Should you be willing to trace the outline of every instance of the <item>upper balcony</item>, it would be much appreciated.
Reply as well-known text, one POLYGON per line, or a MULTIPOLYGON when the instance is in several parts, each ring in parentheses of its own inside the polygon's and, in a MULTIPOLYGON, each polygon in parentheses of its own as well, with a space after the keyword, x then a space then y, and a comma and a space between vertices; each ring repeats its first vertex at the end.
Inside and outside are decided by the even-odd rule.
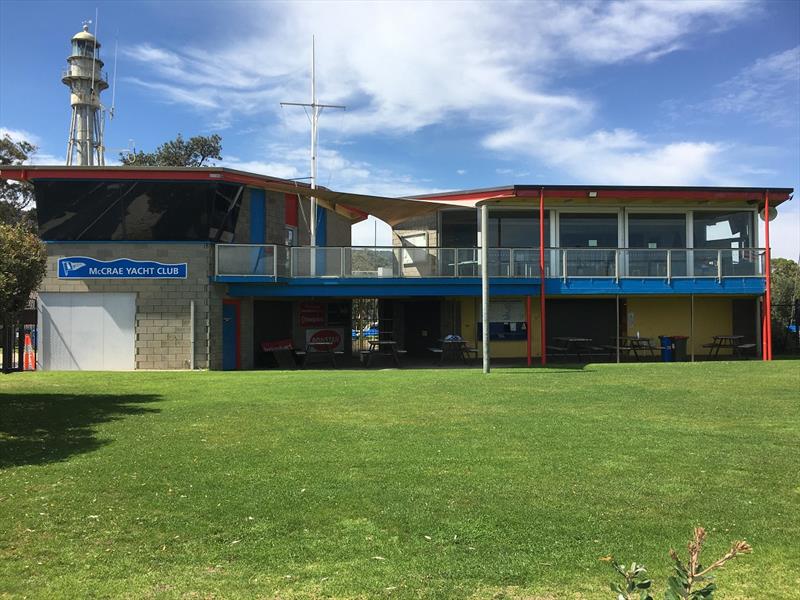
MULTIPOLYGON (((400 247, 289 247, 278 245, 216 244, 215 273, 216 277, 231 277, 261 280, 280 278, 443 278, 480 277, 480 248, 400 247)), ((625 278, 653 278, 670 280, 674 278, 712 278, 718 280, 731 277, 763 277, 765 249, 641 249, 619 248, 546 248, 544 262, 546 278, 611 278, 617 280, 625 278)), ((490 278, 540 278, 539 250, 527 248, 490 248, 488 269, 490 278)))
MULTIPOLYGON (((463 285, 479 288, 480 268, 480 248, 400 247, 290 247, 275 245, 220 244, 215 247, 215 281, 235 284, 262 283, 317 284, 354 286, 405 285, 411 290, 416 285, 435 282, 437 286, 450 286, 454 292, 463 285)), ((620 248, 546 248, 544 258, 547 293, 625 293, 633 288, 652 293, 716 293, 727 288, 734 293, 757 293, 763 289, 764 249, 642 249, 620 248)), ((513 286, 525 285, 530 294, 530 286, 540 284, 540 254, 537 248, 489 248, 488 272, 493 284, 512 293, 513 286)))

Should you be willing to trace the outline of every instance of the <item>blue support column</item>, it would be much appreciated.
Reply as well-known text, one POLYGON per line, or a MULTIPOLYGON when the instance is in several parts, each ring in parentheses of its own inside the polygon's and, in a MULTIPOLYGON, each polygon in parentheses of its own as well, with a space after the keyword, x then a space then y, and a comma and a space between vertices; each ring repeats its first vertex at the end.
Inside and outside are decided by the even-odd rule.
MULTIPOLYGON (((327 245, 327 210, 318 205, 317 208, 316 231, 316 243, 318 247, 323 247, 327 245)), ((316 274, 326 274, 327 270, 326 258, 326 253, 323 251, 317 252, 316 263, 316 274)))
POLYGON ((316 235, 316 240, 317 246, 327 246, 327 210, 318 205, 317 212, 316 235))
MULTIPOLYGON (((266 204, 265 191, 261 189, 256 189, 250 188, 250 222, 249 243, 254 244, 264 244, 266 241, 266 204)), ((261 263, 266 260, 272 260, 267 257, 264 248, 254 248, 250 257, 250 261, 252 265, 252 273, 257 274, 262 273, 267 266, 261 263)))
POLYGON ((255 244, 261 244, 266 243, 266 200, 264 190, 258 189, 250 189, 250 243, 255 244))

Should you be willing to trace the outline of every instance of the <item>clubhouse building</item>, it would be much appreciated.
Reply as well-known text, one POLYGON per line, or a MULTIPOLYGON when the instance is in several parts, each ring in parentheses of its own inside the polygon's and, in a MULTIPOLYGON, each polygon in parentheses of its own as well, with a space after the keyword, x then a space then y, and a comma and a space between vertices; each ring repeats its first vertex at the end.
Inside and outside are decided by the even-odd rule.
POLYGON ((376 309, 368 325, 409 360, 432 361, 444 341, 456 339, 479 354, 486 313, 491 357, 523 361, 631 359, 639 339, 687 338, 688 361, 713 353, 769 358, 766 314, 767 240, 759 240, 759 221, 792 196, 793 189, 777 188, 519 185, 408 198, 386 198, 317 189, 316 246, 310 246, 312 189, 301 183, 223 168, 161 168, 29 166, 2 168, 1 178, 31 182, 35 188, 40 235, 47 245, 48 271, 38 293, 37 367, 50 370, 207 369, 251 369, 269 365, 271 349, 290 347, 303 354, 320 345, 346 357, 365 350, 356 343, 363 331, 354 309, 368 299, 376 309), (350 226, 372 214, 393 226, 392 247, 353 247, 350 226), (481 312, 481 269, 488 269, 489 312, 481 312))

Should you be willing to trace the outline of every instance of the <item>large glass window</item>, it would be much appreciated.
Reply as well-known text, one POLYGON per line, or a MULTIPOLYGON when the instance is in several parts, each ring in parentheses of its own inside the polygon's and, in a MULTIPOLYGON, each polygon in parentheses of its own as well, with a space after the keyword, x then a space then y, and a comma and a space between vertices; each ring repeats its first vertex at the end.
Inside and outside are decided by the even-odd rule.
MULTIPOLYGON (((494 210, 490 208, 488 221, 489 233, 488 238, 489 246, 493 248, 537 248, 539 244, 539 225, 538 212, 515 210, 494 210)), ((446 210, 441 213, 442 226, 441 247, 475 248, 478 243, 478 209, 473 210, 446 210)), ((545 247, 550 245, 549 219, 546 213, 545 220, 545 247)))
POLYGON ((71 181, 38 181, 35 185, 39 231, 42 238, 49 241, 90 240, 96 241, 119 240, 163 240, 180 241, 216 239, 217 235, 233 233, 238 216, 238 205, 231 206, 231 202, 236 196, 238 186, 216 182, 106 181, 71 181))
POLYGON ((560 248, 575 248, 571 251, 565 251, 565 261, 566 275, 581 277, 601 277, 614 276, 616 269, 615 250, 618 246, 618 213, 560 213, 559 220, 560 248))
POLYGON ((651 213, 649 214, 628 214, 628 232, 629 248, 686 248, 686 214, 662 214, 651 213))
MULTIPOLYGON (((490 249, 489 254, 489 272, 491 276, 520 276, 533 277, 539 273, 539 217, 538 210, 494 210, 490 208, 488 222, 488 241, 490 249)), ((548 247, 550 243, 549 221, 548 214, 545 212, 544 234, 545 232, 544 246, 548 247)))
POLYGON ((719 211, 694 211, 694 248, 716 248, 720 249, 743 248, 751 248, 753 243, 753 212, 749 211, 723 212, 719 211))
MULTIPOLYGON (((488 239, 490 248, 539 248, 539 217, 538 212, 517 210, 511 211, 493 211, 490 208, 488 221, 489 233, 488 239)), ((550 239, 549 230, 549 218, 545 212, 545 247, 549 246, 550 239)))
POLYGON ((565 248, 581 248, 585 247, 618 248, 618 215, 614 213, 561 213, 559 217, 560 228, 560 247, 565 248))
POLYGON ((476 246, 477 242, 477 233, 478 227, 476 210, 446 210, 441 212, 441 221, 442 233, 440 242, 440 246, 448 248, 471 248, 476 246))
MULTIPOLYGON (((539 270, 539 224, 538 211, 530 210, 494 210, 490 207, 489 212, 487 241, 491 249, 489 253, 489 271, 492 276, 533 276, 539 270)), ((442 223, 441 245, 446 248, 476 248, 478 241, 478 210, 446 210, 441 213, 442 223)), ((459 275, 476 275, 478 270, 477 251, 466 253, 462 250, 455 261, 459 266, 459 275)), ((545 221, 545 247, 550 245, 549 219, 546 212, 545 221)))
POLYGON ((755 240, 753 211, 694 211, 693 220, 694 252, 694 276, 733 276, 737 275, 744 276, 760 274, 760 258, 757 252, 745 250, 752 247, 755 240))
POLYGON ((628 274, 632 276, 650 277, 685 276, 686 272, 686 234, 686 215, 682 213, 670 214, 654 213, 628 214, 628 238, 630 250, 626 252, 628 274))

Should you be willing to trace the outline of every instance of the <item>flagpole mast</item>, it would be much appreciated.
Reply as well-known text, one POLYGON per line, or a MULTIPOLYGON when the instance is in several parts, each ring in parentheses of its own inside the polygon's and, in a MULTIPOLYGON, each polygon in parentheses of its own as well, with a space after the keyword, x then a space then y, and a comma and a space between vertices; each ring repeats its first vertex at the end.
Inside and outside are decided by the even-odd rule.
MULTIPOLYGON (((312 190, 316 189, 317 167, 317 136, 318 118, 319 114, 316 99, 315 70, 315 38, 312 34, 311 80, 311 107, 312 111, 311 122, 311 175, 310 186, 312 190)), ((317 215, 317 200, 315 196, 311 196, 310 201, 310 245, 314 248, 316 245, 317 215)))
MULTIPOLYGON (((318 104, 316 95, 315 58, 315 37, 312 35, 311 78, 311 103, 281 102, 280 106, 298 106, 311 109, 310 121, 311 125, 311 166, 310 188, 314 191, 317 187, 317 163, 318 141, 318 124, 319 116, 324 108, 332 108, 346 110, 346 106, 340 105, 318 104)), ((312 247, 316 246, 317 236, 317 199, 313 194, 310 198, 310 222, 309 226, 310 236, 310 243, 312 247)))

